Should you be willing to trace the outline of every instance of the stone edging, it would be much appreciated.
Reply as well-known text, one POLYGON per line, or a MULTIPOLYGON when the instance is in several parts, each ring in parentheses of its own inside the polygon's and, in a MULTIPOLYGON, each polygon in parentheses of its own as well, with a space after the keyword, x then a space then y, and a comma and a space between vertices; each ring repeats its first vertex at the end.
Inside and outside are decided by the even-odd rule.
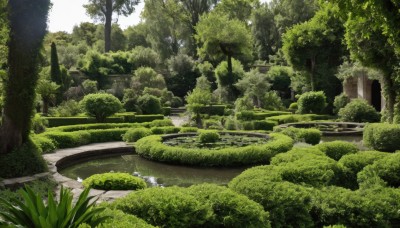
POLYGON ((347 122, 296 122, 294 123, 283 124, 276 126, 280 128, 294 127, 299 126, 299 127, 296 128, 301 128, 300 126, 310 126, 318 124, 333 125, 337 125, 346 128, 346 130, 344 131, 339 132, 329 131, 325 131, 321 130, 323 136, 354 136, 361 135, 363 134, 363 130, 365 126, 365 123, 347 122))
MULTIPOLYGON (((74 148, 56 150, 54 153, 42 155, 48 164, 49 174, 53 176, 54 180, 60 185, 70 189, 76 198, 84 189, 83 185, 79 182, 61 175, 62 174, 58 173, 57 167, 64 167, 68 165, 72 164, 80 160, 91 157, 103 157, 121 154, 128 152, 133 152, 134 150, 132 146, 128 146, 125 142, 111 142, 107 143, 100 143, 92 144, 74 148)), ((98 202, 108 201, 112 201, 117 198, 125 196, 132 191, 107 191, 101 190, 91 189, 89 196, 94 196, 99 198, 98 202)))

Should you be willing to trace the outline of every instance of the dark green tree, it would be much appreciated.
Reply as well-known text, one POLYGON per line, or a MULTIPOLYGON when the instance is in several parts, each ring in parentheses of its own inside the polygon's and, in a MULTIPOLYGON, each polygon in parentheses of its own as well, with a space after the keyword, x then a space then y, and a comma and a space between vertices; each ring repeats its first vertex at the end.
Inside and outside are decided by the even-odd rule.
POLYGON ((61 85, 62 84, 61 75, 60 65, 59 64, 57 50, 56 44, 53 42, 52 41, 51 48, 51 52, 50 71, 50 77, 52 81, 59 85, 61 85))
POLYGON ((99 19, 105 23, 104 30, 105 52, 109 52, 111 49, 111 35, 112 19, 114 12, 118 15, 122 15, 127 16, 133 13, 135 7, 139 2, 139 0, 89 0, 89 3, 84 6, 87 12, 92 18, 99 19))
POLYGON ((9 51, 8 58, 8 75, 7 82, 5 86, 5 99, 4 110, 2 118, 2 125, 0 129, 0 154, 6 154, 11 152, 29 140, 29 135, 31 127, 31 118, 33 114, 35 91, 35 87, 37 83, 40 58, 40 53, 47 26, 47 18, 50 5, 50 0, 38 0, 34 2, 27 0, 13 0, 8 2, 9 36, 8 47, 9 51))

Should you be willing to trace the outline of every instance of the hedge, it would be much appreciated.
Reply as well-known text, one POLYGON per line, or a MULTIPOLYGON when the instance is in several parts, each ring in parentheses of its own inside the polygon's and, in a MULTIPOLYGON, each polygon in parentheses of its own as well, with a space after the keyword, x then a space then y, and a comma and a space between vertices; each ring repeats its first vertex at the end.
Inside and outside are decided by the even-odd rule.
POLYGON ((312 128, 306 128, 308 129, 301 128, 290 127, 286 128, 275 128, 275 131, 286 135, 290 137, 296 141, 297 142, 304 142, 313 145, 315 145, 319 143, 322 135, 322 133, 320 130, 312 128))
POLYGON ((334 141, 330 142, 324 142, 316 146, 317 148, 323 152, 329 157, 337 161, 343 156, 347 154, 353 154, 357 152, 358 148, 354 143, 342 141, 334 141))
POLYGON ((375 123, 371 124, 367 124, 364 130, 363 137, 363 141, 365 145, 379 151, 392 152, 397 151, 395 150, 400 150, 400 124, 375 123))
POLYGON ((183 148, 176 146, 169 146, 162 143, 162 137, 157 135, 149 136, 138 140, 135 145, 136 152, 143 157, 153 160, 175 164, 188 165, 211 166, 238 166, 254 164, 268 164, 271 158, 277 154, 290 150, 293 145, 293 140, 288 137, 281 134, 270 134, 272 139, 265 144, 259 145, 254 145, 238 148, 227 148, 216 150, 205 149, 183 148))
MULTIPOLYGON (((120 114, 116 114, 116 116, 106 118, 105 123, 135 123, 150 122, 157 119, 162 119, 165 117, 162 115, 143 115, 125 114, 127 115, 120 114)), ((42 117, 49 122, 49 127, 54 127, 72 125, 89 124, 96 123, 96 122, 95 118, 89 117, 42 117)))
POLYGON ((329 120, 334 119, 334 117, 327 115, 307 114, 292 114, 288 115, 283 115, 268 117, 265 119, 272 121, 278 122, 278 124, 282 124, 300 122, 310 121, 319 120, 329 120))
POLYGON ((96 227, 101 228, 128 228, 126 227, 133 228, 155 228, 155 227, 147 223, 143 220, 133 215, 127 214, 119 210, 113 210, 109 208, 106 208, 106 209, 98 214, 95 218, 98 216, 104 217, 104 216, 109 218, 100 225, 96 227))
POLYGON ((241 111, 243 112, 238 112, 236 115, 237 119, 242 120, 263 120, 268 117, 278 116, 283 115, 287 115, 291 114, 291 112, 279 111, 241 111))
POLYGON ((111 207, 122 211, 125 213, 137 216, 152 225, 162 227, 200 227, 212 218, 213 214, 211 207, 198 200, 193 196, 186 193, 184 189, 177 187, 170 187, 166 188, 150 188, 133 192, 127 195, 126 197, 118 199, 112 203, 111 207))
POLYGON ((204 114, 213 115, 223 116, 225 113, 226 105, 211 105, 209 106, 204 106, 200 108, 200 114, 204 114))
POLYGON ((109 191, 110 190, 137 190, 146 188, 146 182, 142 179, 138 177, 133 176, 128 173, 104 173, 102 174, 95 174, 85 179, 82 183, 84 187, 88 188, 92 188, 96 189, 109 191))
POLYGON ((135 142, 140 139, 147 136, 152 135, 153 133, 150 129, 142 127, 134 129, 129 129, 122 137, 125 142, 135 142))
POLYGON ((168 116, 171 115, 171 107, 162 107, 162 112, 164 116, 168 116))

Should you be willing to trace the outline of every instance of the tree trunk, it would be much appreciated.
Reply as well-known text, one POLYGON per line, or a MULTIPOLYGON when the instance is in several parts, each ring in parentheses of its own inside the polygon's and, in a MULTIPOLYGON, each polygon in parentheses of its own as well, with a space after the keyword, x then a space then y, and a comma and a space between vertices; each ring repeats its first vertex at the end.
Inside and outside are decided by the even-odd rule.
POLYGON ((229 89, 228 94, 229 92, 228 97, 229 101, 233 101, 235 96, 233 93, 234 93, 234 89, 233 85, 234 81, 233 76, 232 57, 230 54, 227 54, 228 74, 229 82, 230 82, 228 86, 229 89))
POLYGON ((109 52, 111 49, 111 35, 112 19, 113 7, 112 0, 106 0, 106 4, 105 23, 105 27, 104 31, 105 39, 105 52, 109 52))
POLYGON ((316 60, 315 55, 313 58, 312 56, 311 63, 311 71, 310 76, 311 90, 314 91, 316 90, 315 79, 315 70, 316 60))
POLYGON ((5 98, 4 110, 2 118, 2 125, 0 129, 0 154, 5 154, 10 152, 21 145, 28 140, 29 136, 34 105, 35 89, 38 78, 38 67, 40 60, 40 53, 43 39, 46 33, 48 8, 49 10, 50 0, 37 0, 33 4, 31 0, 14 0, 8 1, 9 37, 8 47, 9 51, 8 56, 8 77, 5 84, 5 98))
POLYGON ((48 114, 49 101, 47 99, 43 99, 42 101, 43 103, 43 107, 42 112, 43 116, 47 116, 48 114))
POLYGON ((391 74, 385 72, 383 78, 383 82, 385 91, 385 97, 386 101, 385 108, 387 109, 388 117, 387 121, 390 123, 393 123, 394 115, 394 108, 396 100, 396 91, 394 87, 394 83, 391 77, 391 74))

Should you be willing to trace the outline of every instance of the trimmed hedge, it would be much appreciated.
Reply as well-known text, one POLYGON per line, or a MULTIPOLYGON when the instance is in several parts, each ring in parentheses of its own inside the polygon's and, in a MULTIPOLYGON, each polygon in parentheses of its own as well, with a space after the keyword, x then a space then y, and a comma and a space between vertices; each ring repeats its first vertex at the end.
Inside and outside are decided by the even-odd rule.
POLYGON ((104 173, 102 174, 96 174, 89 177, 85 179, 82 183, 84 187, 88 188, 92 188, 96 189, 109 191, 110 190, 134 190, 143 189, 147 187, 146 182, 142 179, 138 177, 133 176, 128 173, 104 173))
POLYGON ((353 174, 356 178, 357 173, 361 171, 365 167, 374 163, 374 162, 379 160, 391 154, 383 152, 375 151, 360 151, 354 154, 348 154, 342 157, 341 158, 338 162, 349 169, 350 169, 353 174))
POLYGON ((169 126, 165 126, 163 127, 153 127, 150 129, 153 134, 171 134, 180 132, 181 128, 179 127, 169 126))
POLYGON ((327 104, 326 103, 326 97, 323 91, 309 91, 311 92, 306 92, 301 95, 297 102, 298 106, 298 108, 297 112, 303 114, 311 113, 318 114, 322 113, 327 104))
POLYGON ((306 122, 318 120, 327 120, 334 119, 334 117, 327 115, 307 114, 292 114, 288 115, 282 115, 265 118, 268 120, 277 122, 278 124, 282 124, 300 122, 306 122))
POLYGON ((213 115, 223 116, 225 113, 226 105, 211 105, 209 106, 204 106, 200 108, 200 114, 204 114, 213 115))
POLYGON ((194 133, 198 132, 199 129, 196 127, 181 127, 180 131, 179 132, 179 133, 183 133, 194 132, 194 133))
POLYGON ((177 187, 170 187, 166 188, 150 188, 130 193, 126 197, 118 199, 111 204, 111 207, 122 211, 125 213, 137 216, 149 223, 155 226, 166 227, 200 227, 212 218, 213 212, 209 205, 205 204, 194 197, 186 193, 184 189, 177 187))
POLYGON ((220 140, 220 135, 217 131, 205 130, 201 130, 199 134, 199 139, 201 143, 214 143, 220 140))
POLYGON ((240 120, 263 120, 268 117, 278 116, 283 115, 288 115, 292 114, 290 112, 280 111, 241 111, 243 112, 239 112, 236 114, 236 118, 240 120))
POLYGON ((201 202, 210 206, 213 210, 214 216, 203 225, 205 227, 267 227, 265 228, 271 227, 269 221, 269 213, 264 211, 263 207, 259 204, 251 200, 245 196, 237 193, 225 187, 214 185, 216 184, 203 184, 192 186, 188 189, 188 193, 193 196, 201 202))
POLYGON ((362 99, 354 99, 343 108, 339 109, 338 115, 342 121, 353 122, 362 122, 360 123, 369 122, 379 122, 380 120, 380 114, 376 111, 374 107, 369 104, 366 100, 362 99))
POLYGON ((176 164, 188 165, 211 166, 237 166, 255 164, 268 164, 271 158, 277 154, 290 150, 293 145, 293 140, 286 136, 281 134, 271 134, 271 141, 261 145, 254 145, 238 148, 226 148, 217 150, 203 149, 183 148, 176 146, 169 146, 162 143, 162 137, 157 135, 149 136, 141 139, 136 142, 135 147, 138 154, 148 159, 176 164))
POLYGON ((325 142, 318 145, 316 147, 323 152, 329 157, 337 161, 343 156, 349 154, 353 154, 357 152, 358 150, 357 146, 354 143, 342 141, 333 141, 331 142, 325 142))
POLYGON ((363 141, 365 145, 374 149, 375 150, 389 152, 393 152, 400 149, 400 124, 375 123, 373 124, 367 124, 364 130, 363 137, 363 141))
POLYGON ((133 215, 127 214, 119 210, 114 210, 107 208, 105 210, 99 213, 100 214, 94 217, 96 218, 97 216, 104 217, 104 216, 109 218, 100 225, 96 227, 100 228, 132 228, 155 228, 155 227, 147 223, 143 220, 133 215))
POLYGON ((164 116, 168 116, 171 115, 171 107, 162 107, 162 112, 164 116))
POLYGON ((302 128, 289 127, 287 128, 275 128, 275 131, 281 133, 290 137, 296 141, 297 142, 304 142, 313 145, 315 145, 319 143, 322 135, 322 133, 320 130, 312 128, 306 128, 308 129, 302 128))
POLYGON ((140 139, 142 138, 153 134, 152 130, 151 130, 147 128, 142 127, 134 129, 129 129, 122 137, 125 142, 135 142, 140 139))
MULTIPOLYGON (((135 123, 150 122, 154 120, 161 119, 165 118, 164 117, 163 115, 136 115, 131 113, 124 115, 122 112, 121 114, 117 113, 116 116, 106 118, 104 123, 135 123)), ((91 124, 96 123, 96 119, 91 117, 43 117, 44 119, 48 121, 49 128, 50 127, 54 127, 72 125, 91 124)))

